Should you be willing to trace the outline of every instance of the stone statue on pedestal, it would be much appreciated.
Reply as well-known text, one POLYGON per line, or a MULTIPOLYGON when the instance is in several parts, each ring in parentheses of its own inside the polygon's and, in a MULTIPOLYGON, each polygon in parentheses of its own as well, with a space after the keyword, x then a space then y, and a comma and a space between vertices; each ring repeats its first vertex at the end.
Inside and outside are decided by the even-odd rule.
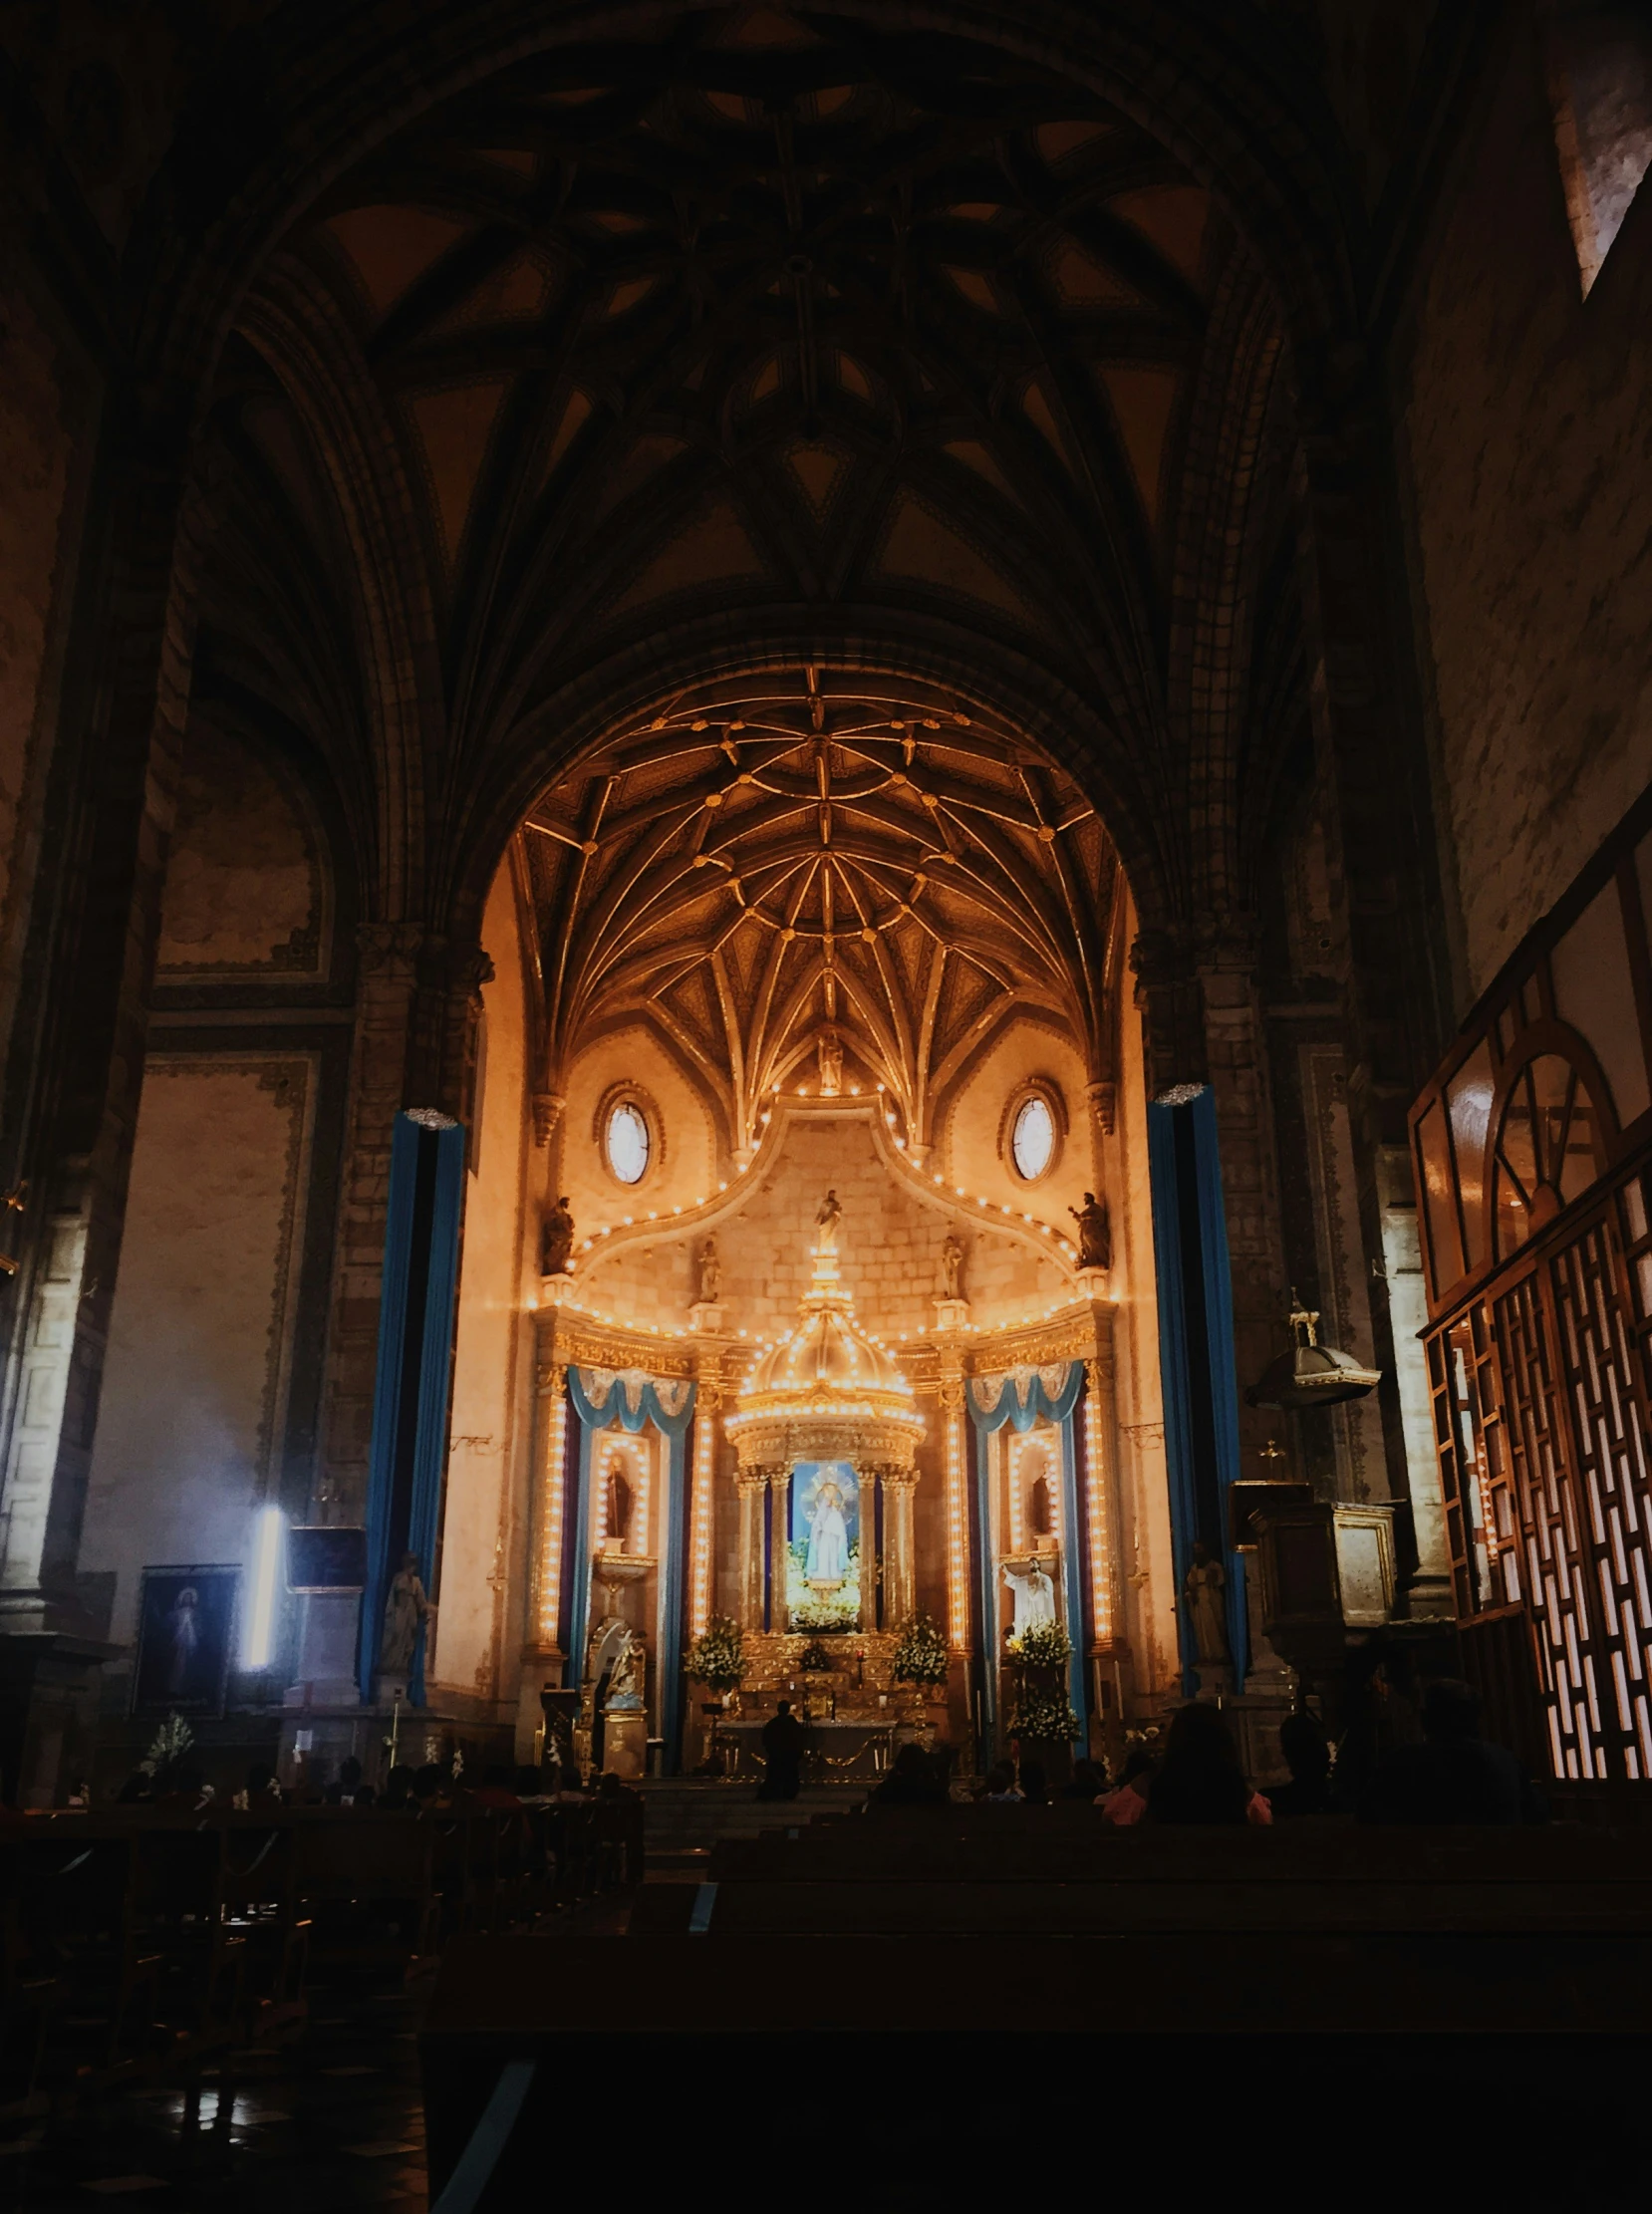
POLYGON ((1184 1593, 1195 1638, 1198 1661, 1202 1667, 1227 1666, 1231 1661, 1226 1618, 1226 1571, 1202 1541, 1195 1541, 1184 1585, 1184 1593))
POLYGON ((1014 1615, 1009 1635, 1018 1641, 1027 1630, 1056 1620, 1055 1590, 1051 1578, 1035 1557, 1022 1572, 1008 1562, 1002 1563, 1001 1574, 1013 1597, 1014 1615))
POLYGON ((842 1211, 834 1190, 828 1190, 815 1218, 817 1233, 814 1250, 818 1256, 835 1256, 837 1248, 837 1233, 842 1211))
POLYGON ((697 1300, 699 1304, 714 1305, 717 1301, 720 1283, 720 1265, 714 1239, 708 1237, 701 1247, 697 1261, 697 1300))
POLYGON ((379 1668, 388 1675, 405 1677, 412 1668, 418 1630, 431 1610, 419 1576, 417 1555, 411 1550, 405 1553, 389 1588, 384 1615, 379 1668))
POLYGON ((843 1055, 841 1041, 835 1028, 828 1027, 818 1036, 817 1047, 821 1094, 826 1097, 836 1097, 841 1093, 843 1055))
POLYGON ((1078 1227, 1079 1268, 1109 1269, 1111 1264, 1111 1245, 1109 1215, 1105 1203, 1098 1201, 1094 1193, 1086 1190, 1082 1210, 1068 1209, 1078 1227))
POLYGON ((573 1244, 575 1226, 567 1195, 562 1195, 546 1216, 543 1228, 542 1250, 542 1274, 549 1276, 567 1272, 573 1244))
POLYGON ((962 1268, 964 1256, 964 1248, 956 1235, 949 1233, 942 1249, 942 1261, 944 1286, 943 1297, 950 1301, 962 1300, 962 1268))

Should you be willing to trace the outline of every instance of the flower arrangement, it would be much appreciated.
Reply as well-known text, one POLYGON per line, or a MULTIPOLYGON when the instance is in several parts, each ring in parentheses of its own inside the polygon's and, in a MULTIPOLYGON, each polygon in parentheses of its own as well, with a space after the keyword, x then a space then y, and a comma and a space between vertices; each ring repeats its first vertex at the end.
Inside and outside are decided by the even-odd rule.
POLYGON ((170 1712, 160 1726, 143 1760, 138 1764, 141 1772, 156 1778, 177 1763, 194 1743, 193 1732, 176 1712, 170 1712))
POLYGON ((919 1616, 908 1622, 899 1635, 892 1658, 892 1675, 894 1680, 926 1685, 940 1685, 946 1683, 949 1672, 949 1655, 945 1639, 938 1625, 928 1616, 919 1616))
POLYGON ((858 1599, 836 1603, 818 1602, 794 1606, 790 1610, 791 1628, 816 1635, 844 1635, 858 1627, 859 1613, 858 1599))
POLYGON ((831 1671, 833 1665, 832 1658, 818 1638, 812 1638, 799 1657, 796 1665, 801 1673, 815 1673, 831 1671))
POLYGON ((732 1617, 712 1615, 701 1635, 691 1643, 684 1659, 685 1673, 690 1678, 704 1683, 714 1691, 735 1690, 742 1682, 744 1667, 742 1636, 739 1624, 732 1617))
POLYGON ((1064 1693, 1035 1689, 1024 1690, 1008 1723, 1009 1734, 1023 1739, 1070 1742, 1081 1736, 1082 1726, 1064 1693))
POLYGON ((1030 1626, 1019 1641, 1010 1640, 1008 1651, 1026 1665, 1044 1667, 1063 1666, 1071 1659, 1072 1647, 1066 1629, 1054 1619, 1030 1626))

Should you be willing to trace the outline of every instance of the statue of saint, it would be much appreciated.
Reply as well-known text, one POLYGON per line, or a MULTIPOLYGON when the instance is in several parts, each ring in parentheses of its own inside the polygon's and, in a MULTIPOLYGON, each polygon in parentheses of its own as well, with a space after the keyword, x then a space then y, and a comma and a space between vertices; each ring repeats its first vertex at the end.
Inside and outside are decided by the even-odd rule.
POLYGON ((604 1513, 604 1549, 623 1553, 627 1549, 633 1507, 633 1491, 628 1472, 628 1466, 622 1457, 610 1463, 607 1479, 604 1513))
POLYGON ((1044 1623, 1053 1623, 1056 1617, 1055 1592, 1052 1580, 1037 1560, 1032 1559, 1023 1573, 1004 1563, 1001 1570, 1003 1580, 1012 1592, 1014 1612, 1009 1635, 1017 1641, 1030 1629, 1044 1623))
POLYGON ((605 1704, 611 1710, 616 1708, 635 1710, 643 1706, 646 1666, 646 1648, 640 1638, 628 1629, 611 1663, 611 1672, 605 1704))
POLYGON ((716 1304, 720 1282, 720 1267, 714 1238, 707 1238, 700 1250, 697 1261, 697 1302, 703 1304, 716 1304))
POLYGON ((843 1052, 840 1037, 835 1028, 829 1026, 821 1032, 817 1041, 821 1096, 834 1097, 841 1093, 843 1052))
POLYGON ((942 1249, 942 1258, 945 1299, 958 1300, 962 1298, 962 1267, 964 1254, 964 1246, 955 1234, 949 1233, 942 1249))
POLYGON ((411 1670, 419 1627, 431 1611, 418 1572, 417 1554, 410 1550, 403 1555, 400 1566, 391 1583, 385 1607, 380 1660, 381 1669, 393 1675, 405 1675, 411 1670))
POLYGON ((847 1576, 848 1542, 843 1492, 836 1482, 829 1478, 819 1487, 814 1507, 808 1513, 811 1528, 805 1564, 805 1579, 809 1584, 838 1585, 847 1576))
POLYGON ((818 1256, 835 1255, 837 1248, 837 1231, 842 1212, 834 1190, 829 1190, 818 1211, 815 1219, 817 1234, 814 1250, 818 1256))
POLYGON ((1109 1216, 1105 1203, 1098 1201, 1094 1193, 1086 1191, 1082 1210, 1067 1209, 1078 1225, 1079 1266, 1083 1268, 1111 1268, 1111 1245, 1109 1216))
POLYGON ((574 1223, 567 1195, 562 1195, 546 1216, 543 1228, 542 1252, 542 1275, 552 1275, 567 1272, 574 1239, 574 1223))
POLYGON ((1202 1665, 1227 1665, 1230 1660, 1226 1614, 1226 1572, 1202 1541, 1195 1541, 1184 1587, 1199 1661, 1202 1665))

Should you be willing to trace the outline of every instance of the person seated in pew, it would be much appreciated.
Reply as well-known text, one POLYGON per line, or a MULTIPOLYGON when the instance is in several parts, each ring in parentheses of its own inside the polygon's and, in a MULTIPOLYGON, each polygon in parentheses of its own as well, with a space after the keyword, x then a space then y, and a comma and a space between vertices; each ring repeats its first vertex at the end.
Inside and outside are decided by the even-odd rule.
POLYGON ((543 1806, 554 1802, 554 1777, 545 1769, 523 1766, 515 1771, 515 1791, 518 1801, 525 1806, 543 1806))
POLYGON ((1153 1757, 1144 1746, 1137 1745, 1127 1756, 1116 1785, 1100 1801, 1104 1818, 1117 1826, 1132 1826, 1145 1816, 1152 1776, 1156 1765, 1153 1757))
POLYGON ((977 1797, 977 1801, 983 1803, 1023 1803, 1023 1794, 1017 1785, 1013 1765, 1007 1761, 999 1761, 989 1772, 977 1797))
POLYGON ((1108 1788, 1105 1766, 1089 1759, 1082 1758, 1074 1762, 1071 1779, 1058 1795, 1063 1801, 1097 1802, 1106 1795, 1108 1788))
POLYGON ((567 1763, 560 1769, 555 1796, 557 1803, 579 1803, 584 1801, 587 1796, 579 1767, 573 1763, 567 1763))
POLYGON ((1268 1796, 1275 1820, 1321 1816, 1332 1811, 1330 1783, 1332 1764, 1329 1742, 1316 1716, 1300 1709, 1282 1720, 1279 1731, 1280 1753, 1290 1773, 1290 1783, 1270 1790, 1268 1796))
POLYGON ((415 1807, 413 1791, 414 1772, 410 1765, 398 1763, 390 1769, 379 1804, 382 1810, 407 1811, 415 1807))
POLYGON ((481 1784, 467 1794, 469 1803, 476 1808, 517 1809, 523 1802, 513 1787, 513 1770, 506 1764, 490 1764, 483 1771, 481 1784))
POLYGON ((1041 1763, 1024 1759, 1020 1761, 1017 1778, 1023 1801, 1029 1804, 1044 1805, 1049 1803, 1049 1795, 1044 1767, 1041 1763))
POLYGON ((881 1807, 902 1806, 945 1806, 951 1802, 947 1785, 937 1776, 931 1756, 918 1744, 910 1742, 902 1746, 890 1771, 869 1795, 868 1805, 881 1807))
POLYGON ((1423 1744, 1395 1747, 1382 1756, 1356 1806, 1357 1819, 1368 1823, 1510 1825, 1546 1822, 1547 1803, 1514 1754, 1480 1736, 1480 1695, 1466 1682, 1442 1678, 1429 1685, 1422 1703, 1423 1744))
POLYGON ((337 1779, 325 1789, 323 1796, 325 1804, 339 1806, 353 1803, 363 1778, 362 1762, 353 1757, 348 1757, 340 1764, 337 1779))
POLYGON ((283 1794, 272 1769, 266 1764, 255 1762, 247 1767, 243 1789, 234 1795, 232 1802, 237 1809, 266 1813, 283 1802, 283 1794))
POLYGON ((807 1741, 807 1734, 802 1723, 794 1716, 790 1701, 779 1701, 775 1715, 761 1731, 761 1744, 765 1762, 765 1775, 756 1795, 759 1800, 788 1800, 797 1799, 801 1786, 801 1764, 807 1741))
POLYGON ((356 1810, 363 1811, 372 1810, 377 1802, 378 1795, 375 1787, 364 1784, 359 1787, 352 1802, 356 1810))
POLYGON ((437 1763, 428 1763, 421 1766, 414 1772, 411 1788, 418 1810, 431 1813, 445 1811, 451 1806, 451 1780, 437 1763))
POLYGON ((1167 1735, 1165 1756, 1148 1790, 1145 1819, 1152 1824, 1201 1825, 1270 1825, 1272 1817, 1268 1800, 1253 1790, 1245 1776, 1231 1729, 1223 1712, 1213 1704, 1194 1700, 1176 1712, 1167 1735))

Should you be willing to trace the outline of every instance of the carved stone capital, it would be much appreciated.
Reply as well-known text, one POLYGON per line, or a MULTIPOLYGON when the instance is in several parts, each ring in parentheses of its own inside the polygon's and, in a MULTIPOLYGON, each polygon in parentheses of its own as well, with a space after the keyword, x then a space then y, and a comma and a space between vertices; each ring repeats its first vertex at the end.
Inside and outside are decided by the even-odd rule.
POLYGON ((361 924, 357 932, 360 967, 365 973, 401 975, 411 980, 425 941, 423 928, 415 923, 375 921, 361 924))
POLYGON ((533 1093, 531 1097, 531 1110, 535 1146, 542 1147, 548 1145, 566 1106, 564 1095, 546 1091, 533 1093))

